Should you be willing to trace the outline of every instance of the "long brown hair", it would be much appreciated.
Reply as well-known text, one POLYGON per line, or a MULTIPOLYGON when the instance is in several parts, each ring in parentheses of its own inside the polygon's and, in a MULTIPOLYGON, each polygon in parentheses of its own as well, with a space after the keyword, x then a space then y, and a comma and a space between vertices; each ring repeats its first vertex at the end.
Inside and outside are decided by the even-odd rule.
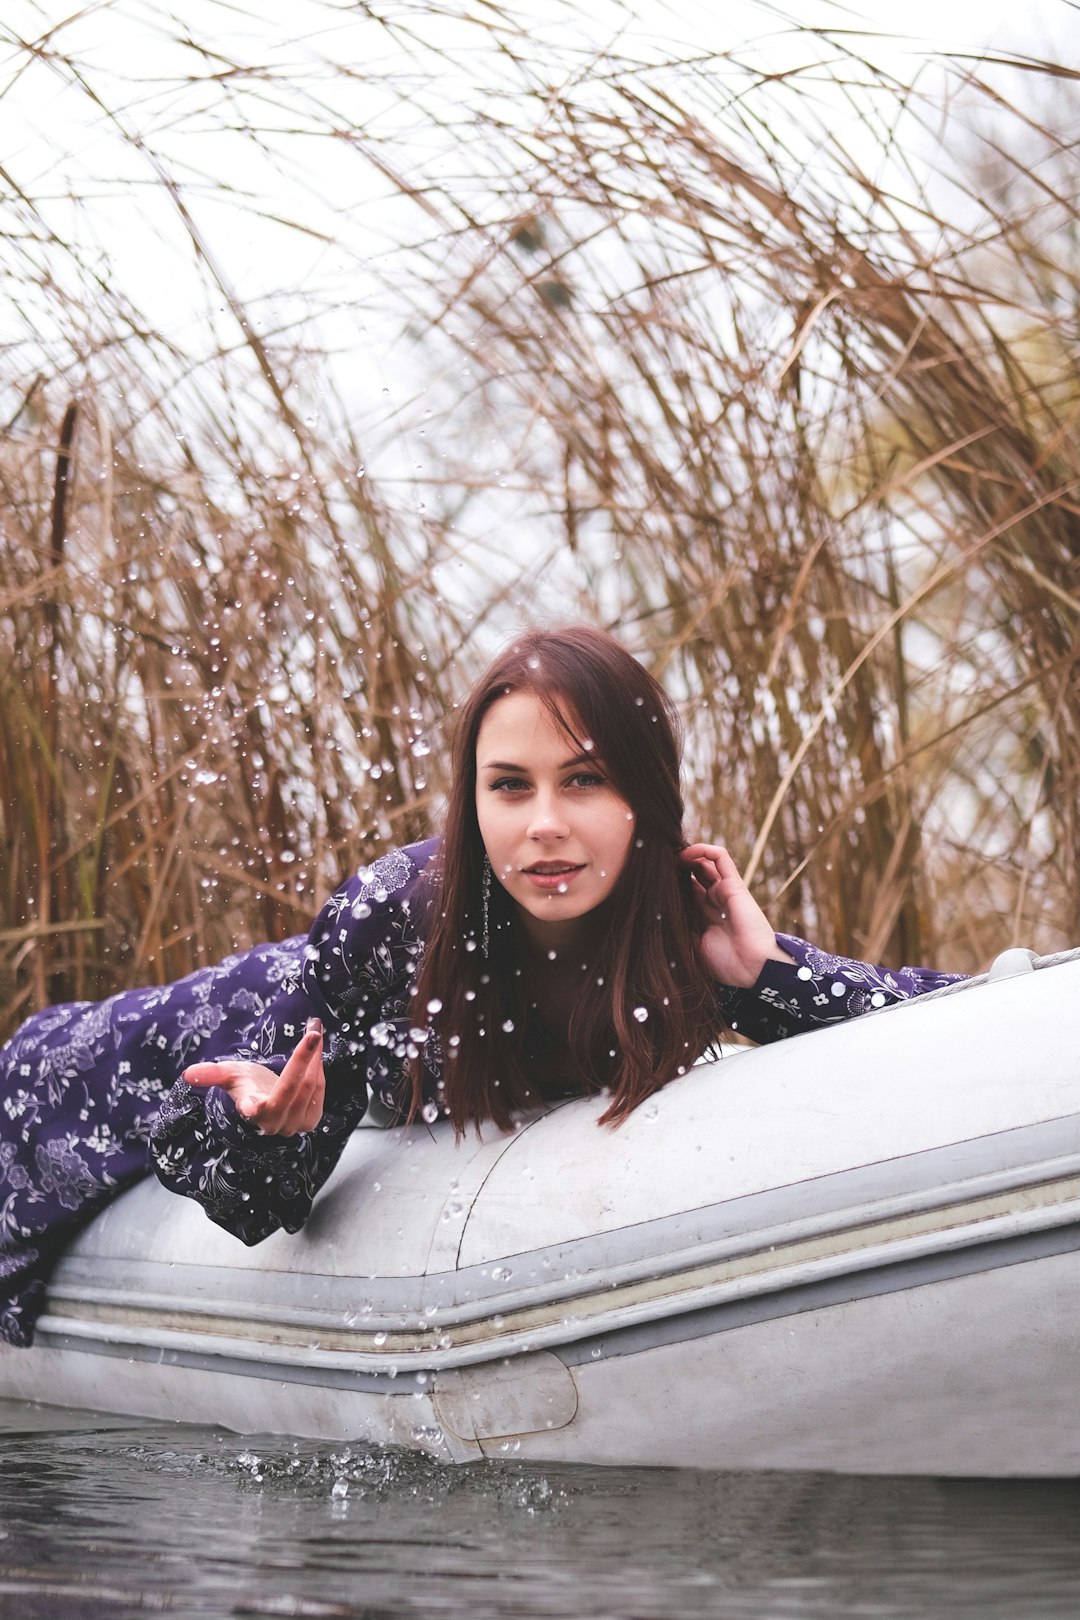
MULTIPOLYGON (((444 1102, 457 1129, 489 1119, 505 1130, 516 1110, 536 1105, 541 1096, 527 1053, 528 1005, 514 904, 498 881, 490 882, 487 954, 483 949, 482 893, 485 852, 476 815, 476 748, 481 724, 491 706, 509 693, 531 692, 580 744, 586 739, 612 784, 635 814, 635 840, 613 891, 605 903, 606 926, 592 963, 570 1025, 570 1042, 582 1088, 612 1095, 601 1121, 617 1122, 697 1058, 722 1027, 715 990, 696 952, 698 928, 689 872, 676 858, 685 844, 679 775, 681 732, 675 706, 653 677, 612 637, 589 626, 524 633, 488 667, 464 703, 456 728, 445 830, 427 898, 427 942, 415 989, 418 1022, 429 1025, 442 1056, 444 1102)), ((413 1114, 422 1103, 422 1062, 413 1068, 413 1114)))

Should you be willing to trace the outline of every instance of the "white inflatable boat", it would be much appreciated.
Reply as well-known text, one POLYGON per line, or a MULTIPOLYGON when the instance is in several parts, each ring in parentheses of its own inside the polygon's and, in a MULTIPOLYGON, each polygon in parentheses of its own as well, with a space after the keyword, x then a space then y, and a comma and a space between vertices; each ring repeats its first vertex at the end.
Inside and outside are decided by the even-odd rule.
POLYGON ((82 1234, 56 1270, 33 1351, 0 1350, 0 1396, 259 1431, 402 1444, 455 1462, 492 1455, 598 1463, 980 1475, 1066 1475, 1080 1472, 1080 950, 1050 959, 1012 950, 984 978, 771 1047, 736 1052, 693 1070, 614 1130, 596 1128, 597 1102, 576 1100, 525 1122, 516 1133, 455 1141, 448 1127, 357 1131, 303 1232, 248 1249, 210 1224, 198 1207, 147 1181, 116 1201, 82 1234))

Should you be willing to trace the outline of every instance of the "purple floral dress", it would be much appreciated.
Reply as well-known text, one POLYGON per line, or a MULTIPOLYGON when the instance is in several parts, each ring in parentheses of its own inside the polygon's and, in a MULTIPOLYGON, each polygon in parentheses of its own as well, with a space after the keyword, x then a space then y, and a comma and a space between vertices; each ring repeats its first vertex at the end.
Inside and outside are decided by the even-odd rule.
MULTIPOLYGON (((423 947, 424 873, 438 845, 432 840, 385 854, 349 879, 322 909, 309 935, 239 953, 168 986, 122 992, 103 1002, 60 1005, 33 1015, 0 1052, 0 1337, 14 1345, 27 1345, 44 1301, 45 1279, 63 1244, 108 1200, 152 1169, 169 1189, 197 1199, 211 1218, 249 1244, 280 1228, 297 1231, 373 1096, 392 1119, 404 1111, 407 1063, 418 1049, 409 1016, 409 990, 423 947), (224 1090, 191 1088, 178 1077, 189 1063, 234 1057, 256 1061, 280 1071, 314 1013, 326 1028, 327 1105, 316 1129, 289 1137, 266 1136, 239 1115, 224 1090)), ((752 990, 720 989, 721 1006, 731 1024, 756 1041, 772 1041, 934 989, 960 977, 914 969, 891 972, 827 954, 794 938, 777 936, 798 965, 769 963, 752 990)), ((431 1041, 424 1045, 426 1117, 442 1109, 439 1051, 431 1041)))

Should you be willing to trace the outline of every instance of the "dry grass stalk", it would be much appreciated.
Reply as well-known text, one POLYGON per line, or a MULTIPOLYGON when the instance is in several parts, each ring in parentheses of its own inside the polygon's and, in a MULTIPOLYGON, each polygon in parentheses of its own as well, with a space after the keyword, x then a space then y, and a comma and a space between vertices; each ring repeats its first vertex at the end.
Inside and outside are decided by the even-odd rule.
MULTIPOLYGON (((1080 299, 1080 200, 1068 141, 1030 115, 1015 80, 980 62, 943 63, 936 84, 901 86, 854 55, 851 39, 806 36, 807 70, 770 85, 732 56, 643 66, 627 41, 559 78, 509 12, 476 13, 464 0, 441 10, 481 47, 460 132, 446 121, 437 47, 417 47, 403 94, 416 128, 381 137, 341 113, 372 71, 345 61, 280 74, 214 50, 201 113, 262 142, 270 103, 400 192, 403 249, 387 261, 387 302, 412 329, 428 387, 388 430, 416 432, 425 408, 441 423, 439 470, 414 472, 405 490, 357 467, 373 458, 304 331, 270 328, 245 306, 185 186, 128 107, 101 110, 148 162, 228 324, 190 351, 146 324, 77 238, 57 235, 45 200, 14 189, 5 209, 0 263, 42 318, 0 354, 7 432, 0 453, 0 982, 9 1023, 37 1004, 175 976, 249 939, 300 930, 338 871, 429 826, 443 761, 428 741, 486 647, 475 627, 520 619, 554 569, 564 616, 597 616, 641 651, 684 699, 695 827, 727 836, 778 922, 872 957, 975 965, 1018 937, 1048 949, 1080 936, 1080 461, 1072 325, 1080 299), (947 99, 988 103, 979 138, 950 125, 951 185, 903 169, 947 99), (815 101, 814 48, 862 121, 858 139, 815 101), (448 593, 440 582, 464 560, 470 584, 448 593), (319 395, 318 422, 298 403, 319 395)), ((50 44, 50 72, 79 76, 60 36, 50 44)))

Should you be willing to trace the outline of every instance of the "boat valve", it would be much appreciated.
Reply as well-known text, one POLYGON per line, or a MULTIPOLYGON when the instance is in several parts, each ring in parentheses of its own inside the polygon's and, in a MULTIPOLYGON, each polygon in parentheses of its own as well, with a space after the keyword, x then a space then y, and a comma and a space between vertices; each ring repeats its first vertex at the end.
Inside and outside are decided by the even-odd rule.
POLYGON ((992 964, 987 975, 988 983, 1033 971, 1037 957, 1036 953, 1026 948, 1016 947, 1005 950, 997 955, 992 964))

